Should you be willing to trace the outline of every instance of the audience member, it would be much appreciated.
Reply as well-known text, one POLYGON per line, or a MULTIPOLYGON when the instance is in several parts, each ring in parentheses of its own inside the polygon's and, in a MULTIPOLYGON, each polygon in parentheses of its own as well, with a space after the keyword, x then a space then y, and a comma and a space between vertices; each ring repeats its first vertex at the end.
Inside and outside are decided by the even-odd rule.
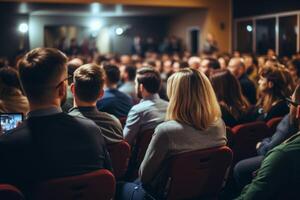
POLYGON ((258 89, 260 97, 257 103, 256 108, 253 113, 254 120, 258 120, 267 121, 273 118, 278 117, 282 117, 289 112, 288 106, 284 100, 288 96, 284 79, 284 75, 282 74, 280 70, 273 67, 266 67, 261 70, 260 74, 259 85, 258 89))
POLYGON ((221 110, 222 114, 222 118, 227 126, 233 127, 234 126, 243 123, 247 121, 247 113, 249 112, 250 104, 242 94, 241 87, 239 81, 227 70, 218 70, 213 73, 210 79, 220 105, 221 110))
POLYGON ((97 105, 98 110, 100 111, 109 113, 113 115, 118 118, 125 117, 127 117, 128 113, 131 108, 133 104, 131 97, 121 92, 117 89, 117 85, 120 79, 120 71, 117 66, 108 64, 103 66, 103 68, 105 72, 105 85, 104 94, 102 98, 103 99, 98 100, 97 105))
POLYGON ((83 65, 83 61, 82 60, 78 58, 75 58, 73 59, 67 63, 68 79, 67 96, 65 103, 62 106, 62 110, 67 113, 73 106, 73 100, 74 102, 73 96, 71 91, 70 86, 73 82, 73 74, 76 69, 82 65, 83 65))
POLYGON ((220 109, 213 89, 207 77, 202 73, 193 69, 186 68, 172 75, 168 80, 167 93, 170 100, 167 111, 166 118, 167 121, 161 124, 157 127, 150 143, 143 161, 140 167, 140 178, 142 185, 129 183, 119 187, 119 191, 118 195, 125 199, 129 199, 128 197, 135 199, 143 199, 147 194, 144 189, 159 199, 161 199, 162 191, 165 187, 161 185, 166 173, 166 162, 171 156, 190 151, 226 145, 226 134, 224 122, 222 121, 220 109))
POLYGON ((119 90, 120 91, 132 97, 133 101, 137 102, 138 100, 137 95, 135 89, 135 84, 136 70, 137 70, 135 66, 129 66, 129 65, 125 67, 124 73, 122 79, 123 77, 123 84, 118 88, 119 90))
POLYGON ((288 64, 288 68, 291 75, 293 79, 295 84, 300 84, 300 59, 295 59, 291 61, 288 64))
MULTIPOLYGON (((299 175, 300 162, 299 158, 300 152, 300 133, 297 133, 269 152, 263 160, 260 168, 257 174, 250 184, 246 186, 243 190, 241 194, 237 199, 282 199, 280 198, 289 199, 298 199, 300 194, 299 187, 300 173, 299 175)), ((291 103, 290 113, 290 117, 294 124, 299 124, 300 104, 299 102, 300 98, 300 88, 298 85, 292 98, 293 103, 291 103)))
POLYGON ((230 60, 228 67, 229 71, 239 80, 242 90, 243 95, 244 95, 251 104, 254 105, 256 104, 256 89, 254 83, 250 80, 245 72, 245 66, 242 59, 238 57, 235 57, 230 60))
POLYGON ((19 78, 18 72, 13 68, 9 67, 4 67, 0 69, 0 112, 3 113, 11 113, 9 112, 21 113, 25 116, 29 110, 29 104, 26 96, 23 94, 20 83, 19 78))
POLYGON ((142 99, 140 103, 132 107, 128 115, 125 127, 123 133, 125 140, 130 144, 134 144, 134 142, 138 133, 142 133, 143 131, 153 129, 160 123, 164 121, 166 110, 169 103, 159 98, 158 92, 160 88, 161 83, 160 74, 152 68, 141 68, 137 73, 136 86, 138 97, 142 99))
POLYGON ((74 73, 74 83, 72 83, 71 88, 74 98, 74 107, 70 110, 69 115, 76 116, 85 117, 95 122, 101 130, 107 145, 108 144, 119 142, 123 139, 122 132, 122 127, 118 119, 114 116, 107 113, 98 111, 96 105, 97 100, 103 96, 104 92, 103 88, 104 84, 104 71, 100 67, 95 64, 87 64, 78 68, 74 73))
POLYGON ((220 69, 220 65, 218 61, 219 60, 217 60, 213 58, 207 57, 203 59, 202 58, 201 64, 199 70, 204 73, 207 77, 210 77, 211 73, 213 73, 214 70, 219 69, 220 69))
POLYGON ((111 169, 109 155, 106 150, 104 139, 100 129, 91 121, 83 118, 73 117, 62 112, 60 106, 66 98, 67 82, 66 56, 58 50, 50 48, 37 48, 26 54, 19 63, 20 79, 25 92, 29 100, 30 108, 27 118, 19 127, 5 134, 0 136, 0 161, 1 159, 0 172, 1 182, 13 184, 21 188, 23 192, 27 192, 29 187, 38 182, 55 178, 83 174, 95 170, 103 168, 111 169))

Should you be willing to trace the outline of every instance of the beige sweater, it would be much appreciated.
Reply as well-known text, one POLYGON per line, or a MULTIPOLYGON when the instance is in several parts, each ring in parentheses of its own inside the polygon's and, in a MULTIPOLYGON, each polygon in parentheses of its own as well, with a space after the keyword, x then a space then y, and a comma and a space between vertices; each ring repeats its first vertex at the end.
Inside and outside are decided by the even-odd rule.
POLYGON ((161 124, 157 127, 150 143, 143 161, 140 167, 140 176, 142 183, 146 184, 151 185, 153 189, 156 188, 160 181, 162 176, 165 174, 164 170, 163 162, 172 156, 178 154, 191 151, 210 148, 215 147, 226 145, 227 140, 226 137, 226 130, 224 122, 220 119, 203 131, 198 130, 190 126, 180 123, 176 121, 168 121, 161 124))

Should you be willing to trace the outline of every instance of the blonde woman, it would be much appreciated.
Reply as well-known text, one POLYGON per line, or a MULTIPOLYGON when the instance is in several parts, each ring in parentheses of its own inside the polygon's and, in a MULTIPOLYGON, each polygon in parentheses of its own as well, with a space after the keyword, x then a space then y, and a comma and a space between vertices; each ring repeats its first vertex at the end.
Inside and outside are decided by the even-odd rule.
MULTIPOLYGON (((165 177, 166 171, 165 161, 172 156, 186 152, 226 145, 225 126, 221 118, 221 111, 216 96, 208 79, 203 73, 193 69, 185 68, 174 74, 168 79, 167 88, 167 93, 170 100, 166 115, 166 121, 157 126, 143 161, 140 167, 140 176, 143 187, 138 185, 134 187, 136 193, 134 199, 142 199, 144 190, 153 194, 160 200, 159 194, 164 187, 161 184, 165 177)), ((126 185, 122 187, 121 195, 121 199, 127 199, 132 193, 131 188, 134 186, 126 185)))

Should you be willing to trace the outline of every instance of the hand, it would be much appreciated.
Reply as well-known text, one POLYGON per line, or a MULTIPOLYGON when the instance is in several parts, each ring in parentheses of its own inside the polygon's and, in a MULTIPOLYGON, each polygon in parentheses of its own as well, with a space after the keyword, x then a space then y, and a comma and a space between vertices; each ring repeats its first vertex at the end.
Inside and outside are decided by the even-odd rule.
POLYGON ((261 142, 258 142, 256 146, 256 150, 259 149, 260 145, 261 147, 261 142))

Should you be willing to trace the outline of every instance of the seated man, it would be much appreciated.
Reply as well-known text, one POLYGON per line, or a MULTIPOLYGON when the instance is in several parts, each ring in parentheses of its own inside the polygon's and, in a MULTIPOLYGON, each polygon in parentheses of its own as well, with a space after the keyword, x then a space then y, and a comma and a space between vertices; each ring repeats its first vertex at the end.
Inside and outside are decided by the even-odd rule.
POLYGON ((146 130, 153 129, 160 123, 164 121, 165 117, 166 110, 169 103, 159 98, 158 92, 160 88, 161 82, 160 74, 152 68, 142 68, 137 72, 136 83, 137 94, 139 98, 143 98, 142 99, 139 104, 135 105, 129 112, 127 119, 126 124, 123 131, 123 135, 125 139, 129 144, 133 144, 135 140, 138 133, 146 130))
MULTIPOLYGON (((280 145, 273 149, 268 153, 264 159, 256 177, 252 181, 252 183, 246 186, 243 190, 241 194, 237 199, 299 199, 300 191, 299 192, 300 176, 299 170, 300 168, 300 132, 298 132, 280 145)), ((300 88, 298 85, 293 96, 293 101, 295 101, 291 104, 290 113, 291 119, 294 123, 299 124, 300 118, 300 88)))
POLYGON ((22 86, 29 100, 30 108, 27 118, 19 127, 8 132, 0 136, 0 180, 4 183, 10 183, 16 185, 26 192, 26 188, 37 182, 60 177, 77 175, 82 174, 103 168, 111 169, 110 159, 105 146, 105 142, 100 129, 91 121, 83 118, 75 117, 63 113, 60 106, 66 98, 67 82, 66 56, 58 50, 50 48, 38 48, 29 52, 19 61, 18 65, 20 76, 22 86))
POLYGON ((98 110, 109 113, 113 115, 118 118, 127 117, 128 113, 131 108, 133 104, 131 97, 125 94, 117 89, 117 85, 120 79, 120 71, 117 66, 108 64, 107 64, 103 66, 103 68, 105 72, 105 87, 104 94, 102 98, 103 99, 98 100, 97 105, 98 110))
POLYGON ((241 85, 242 92, 243 94, 252 105, 255 105, 257 100, 256 99, 256 90, 255 85, 248 77, 245 71, 245 65, 242 58, 232 58, 229 63, 228 68, 228 69, 239 81, 241 85))
POLYGON ((139 102, 138 101, 137 95, 135 89, 135 84, 136 68, 135 66, 131 66, 129 65, 125 67, 122 79, 123 79, 124 83, 119 87, 119 91, 120 91, 130 96, 135 102, 139 102))
POLYGON ((98 111, 96 105, 97 100, 101 98, 104 92, 103 88, 104 82, 104 71, 100 67, 95 64, 87 64, 78 68, 74 73, 74 83, 71 84, 71 90, 73 94, 74 98, 74 107, 70 110, 69 114, 73 116, 80 116, 88 118, 94 121, 100 128, 105 139, 107 144, 119 142, 123 140, 122 131, 122 127, 118 119, 112 115, 107 113, 98 111))

